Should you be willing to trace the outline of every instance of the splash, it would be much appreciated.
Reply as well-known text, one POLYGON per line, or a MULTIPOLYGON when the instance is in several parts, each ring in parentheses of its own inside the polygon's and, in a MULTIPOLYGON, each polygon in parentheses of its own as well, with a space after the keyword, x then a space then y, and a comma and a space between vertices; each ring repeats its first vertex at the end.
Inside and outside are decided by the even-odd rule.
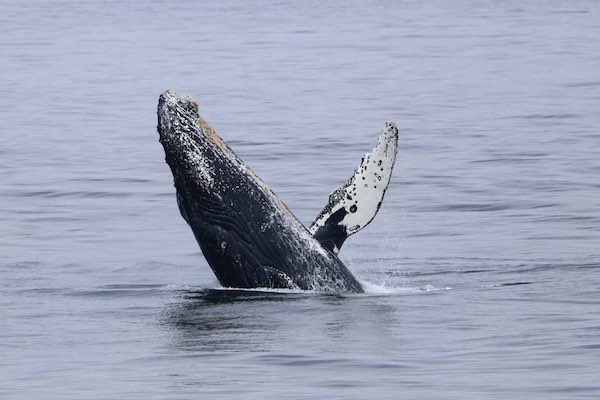
POLYGON ((365 281, 360 281, 363 287, 366 295, 393 295, 414 294, 430 292, 443 291, 453 289, 450 287, 436 287, 430 284, 418 287, 402 286, 387 286, 384 284, 377 284, 365 281))

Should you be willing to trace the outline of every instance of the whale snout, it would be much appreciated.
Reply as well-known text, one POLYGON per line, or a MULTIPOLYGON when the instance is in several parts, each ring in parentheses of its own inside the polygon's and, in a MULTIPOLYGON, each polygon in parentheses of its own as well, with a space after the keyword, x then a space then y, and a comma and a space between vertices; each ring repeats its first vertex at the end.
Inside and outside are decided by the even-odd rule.
POLYGON ((172 138, 171 136, 189 133, 199 117, 199 109, 198 104, 194 99, 189 96, 178 97, 174 91, 167 90, 159 96, 158 111, 158 129, 160 136, 161 142, 167 141, 172 138))
MULTIPOLYGON (((198 152, 197 146, 201 141, 200 132, 198 131, 197 122, 199 118, 198 107, 198 103, 189 96, 180 97, 173 91, 166 91, 159 96, 158 110, 158 124, 157 128, 159 135, 159 141, 163 146, 170 166, 174 159, 184 159, 198 152)), ((186 163, 191 163, 188 159, 186 163)))
POLYGON ((199 117, 199 110, 198 104, 191 96, 187 96, 177 97, 177 95, 174 91, 168 90, 159 95, 159 113, 161 108, 171 113, 175 111, 187 114, 195 120, 199 117))
POLYGON ((171 166, 175 182, 195 182, 198 187, 211 188, 214 182, 214 157, 207 145, 207 140, 202 129, 198 124, 200 119, 198 112, 198 103, 189 96, 179 97, 172 91, 166 91, 160 95, 158 107, 158 126, 159 140, 164 148, 166 162, 171 166))

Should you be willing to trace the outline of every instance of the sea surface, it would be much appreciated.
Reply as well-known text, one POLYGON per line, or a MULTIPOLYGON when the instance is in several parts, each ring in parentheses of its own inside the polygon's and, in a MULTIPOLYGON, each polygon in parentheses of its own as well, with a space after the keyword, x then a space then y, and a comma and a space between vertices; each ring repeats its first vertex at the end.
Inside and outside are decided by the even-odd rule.
POLYGON ((0 1, 0 399, 600 399, 600 1, 202 1, 0 1), (249 166, 266 181, 303 223, 309 225, 325 204, 329 193, 349 179, 363 154, 371 149, 386 120, 395 120, 401 132, 398 159, 382 208, 373 222, 346 242, 339 256, 368 289, 366 295, 324 294, 297 291, 235 290, 220 287, 177 208, 171 175, 155 130, 158 94, 168 89, 197 98, 202 115, 249 166))

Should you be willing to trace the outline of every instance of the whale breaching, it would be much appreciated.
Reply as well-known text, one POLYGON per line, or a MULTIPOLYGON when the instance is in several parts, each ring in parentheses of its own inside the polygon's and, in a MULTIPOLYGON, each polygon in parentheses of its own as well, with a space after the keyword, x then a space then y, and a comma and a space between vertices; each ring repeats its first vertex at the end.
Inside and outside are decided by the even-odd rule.
POLYGON ((189 225, 208 263, 223 287, 244 288, 283 288, 330 292, 363 292, 362 286, 337 256, 345 239, 366 226, 376 215, 390 180, 397 152, 398 130, 393 122, 387 122, 372 152, 365 154, 353 175, 343 186, 330 194, 328 203, 309 229, 304 226, 262 180, 247 167, 199 115, 197 103, 190 96, 178 97, 174 92, 168 91, 160 95, 158 105, 158 131, 168 164, 173 174, 177 203, 182 216, 189 225))

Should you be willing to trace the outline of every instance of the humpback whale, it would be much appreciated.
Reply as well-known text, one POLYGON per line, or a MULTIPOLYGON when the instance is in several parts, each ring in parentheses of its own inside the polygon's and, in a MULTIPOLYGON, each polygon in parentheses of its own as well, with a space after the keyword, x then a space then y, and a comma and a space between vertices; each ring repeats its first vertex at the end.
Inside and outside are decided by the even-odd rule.
POLYGON ((284 288, 309 290, 323 292, 363 292, 363 287, 337 256, 345 239, 363 228, 375 217, 389 183, 397 152, 398 131, 393 122, 387 122, 373 151, 365 155, 351 178, 341 187, 330 194, 328 203, 308 229, 301 223, 267 185, 247 167, 200 116, 197 102, 189 96, 179 97, 173 92, 167 91, 160 95, 158 105, 158 133, 165 152, 165 159, 173 175, 177 203, 181 214, 190 227, 208 263, 222 286, 238 288, 284 288))

